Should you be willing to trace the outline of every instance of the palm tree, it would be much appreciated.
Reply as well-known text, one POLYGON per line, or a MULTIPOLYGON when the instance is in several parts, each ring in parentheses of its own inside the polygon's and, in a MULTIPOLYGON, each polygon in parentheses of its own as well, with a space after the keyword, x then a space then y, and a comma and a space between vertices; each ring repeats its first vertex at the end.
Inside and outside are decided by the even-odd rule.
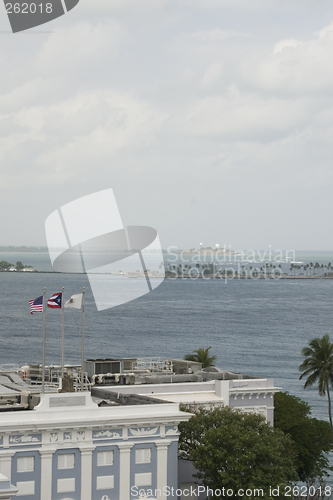
POLYGON ((317 261, 314 266, 314 269, 318 269, 320 266, 320 265, 317 261))
POLYGON ((306 376, 307 379, 304 385, 304 389, 310 386, 317 382, 318 384, 319 395, 324 396, 327 392, 329 417, 332 436, 333 441, 333 427, 331 401, 330 388, 333 384, 333 343, 330 342, 330 338, 328 334, 326 334, 321 338, 315 338, 310 341, 308 346, 302 349, 302 355, 306 358, 299 367, 299 369, 302 373, 299 378, 301 379, 306 376))
POLYGON ((214 366, 214 364, 217 358, 215 355, 210 357, 208 355, 211 348, 211 346, 205 349, 203 348, 196 349, 198 350, 193 350, 193 354, 187 354, 184 356, 184 360, 191 361, 195 361, 201 363, 202 363, 203 368, 208 368, 206 367, 214 366))

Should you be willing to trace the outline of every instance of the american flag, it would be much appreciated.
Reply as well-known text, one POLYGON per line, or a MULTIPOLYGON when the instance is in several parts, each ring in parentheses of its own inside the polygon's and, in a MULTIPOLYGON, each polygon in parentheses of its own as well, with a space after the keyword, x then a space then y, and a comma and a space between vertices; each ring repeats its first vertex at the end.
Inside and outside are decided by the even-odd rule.
POLYGON ((34 300, 31 300, 29 301, 31 312, 32 315, 35 312, 43 312, 43 296, 40 296, 34 300))
POLYGON ((47 302, 47 306, 51 308, 61 308, 62 298, 62 293, 55 293, 47 302))

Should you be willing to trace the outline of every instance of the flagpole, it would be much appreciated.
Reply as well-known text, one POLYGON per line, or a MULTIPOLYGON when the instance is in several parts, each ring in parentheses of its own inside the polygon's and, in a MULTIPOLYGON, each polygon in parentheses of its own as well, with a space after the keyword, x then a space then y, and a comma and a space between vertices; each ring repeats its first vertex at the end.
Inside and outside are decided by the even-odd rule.
POLYGON ((61 300, 62 308, 62 344, 61 348, 62 348, 61 354, 62 358, 61 373, 62 380, 64 376, 64 287, 62 287, 62 302, 61 300))
POLYGON ((45 333, 46 313, 46 302, 45 298, 46 294, 46 289, 44 286, 43 301, 43 337, 42 356, 42 391, 43 395, 45 391, 45 333))
POLYGON ((83 391, 84 387, 84 370, 83 372, 84 365, 84 332, 85 304, 85 287, 83 287, 82 302, 82 335, 81 354, 81 391, 83 391))

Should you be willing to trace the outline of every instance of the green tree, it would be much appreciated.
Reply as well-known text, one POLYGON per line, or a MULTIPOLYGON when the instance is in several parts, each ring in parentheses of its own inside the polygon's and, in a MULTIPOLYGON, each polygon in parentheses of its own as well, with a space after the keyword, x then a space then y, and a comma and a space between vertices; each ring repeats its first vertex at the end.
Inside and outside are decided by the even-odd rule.
POLYGON ((22 263, 21 261, 17 261, 16 264, 16 270, 20 270, 24 268, 25 267, 22 263))
POLYGON ((202 363, 203 368, 208 368, 206 367, 214 366, 214 364, 217 358, 218 357, 214 355, 210 357, 209 356, 209 351, 211 348, 211 346, 205 349, 203 348, 196 349, 198 350, 193 350, 193 354, 187 354, 184 356, 184 360, 191 361, 195 361, 201 363, 202 363))
POLYGON ((321 338, 315 338, 310 341, 308 346, 302 349, 302 355, 306 358, 299 367, 299 369, 302 373, 299 378, 307 377, 304 387, 305 388, 309 387, 318 382, 318 387, 319 395, 323 396, 327 394, 328 400, 328 405, 329 419, 331 430, 331 438, 333 442, 333 428, 331 403, 330 386, 332 386, 333 380, 333 343, 330 342, 330 338, 328 334, 326 334, 321 338))
MULTIPOLYGON (((284 487, 297 479, 295 446, 290 437, 266 423, 264 417, 256 414, 247 414, 228 407, 209 409, 202 408, 189 410, 195 415, 187 422, 182 422, 179 426, 180 434, 179 447, 184 457, 192 460, 197 472, 196 477, 200 479, 206 487, 216 490, 223 488, 233 490, 232 498, 244 498, 239 491, 249 489, 255 490, 262 489, 263 493, 252 494, 251 499, 262 498, 272 500, 269 491, 270 487, 276 488, 280 487, 281 498, 283 497, 284 487)), ((222 498, 214 495, 209 498, 222 498)))
POLYGON ((12 266, 14 264, 12 264, 5 260, 1 260, 3 261, 0 261, 0 269, 6 269, 12 266))
POLYGON ((315 418, 311 418, 311 409, 309 405, 296 396, 291 395, 286 392, 279 392, 274 397, 274 427, 279 429, 285 433, 290 435, 296 446, 297 452, 297 471, 299 480, 308 484, 313 484, 318 478, 321 482, 324 477, 328 475, 328 471, 333 470, 329 465, 327 453, 333 449, 330 427, 329 423, 315 418))

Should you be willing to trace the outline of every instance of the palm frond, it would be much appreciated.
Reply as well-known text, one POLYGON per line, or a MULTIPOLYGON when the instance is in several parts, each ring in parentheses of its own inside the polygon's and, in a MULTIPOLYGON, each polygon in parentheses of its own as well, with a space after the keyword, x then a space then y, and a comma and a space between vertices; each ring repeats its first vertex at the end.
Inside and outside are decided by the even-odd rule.
POLYGON ((329 415, 331 428, 333 437, 333 424, 331 414, 330 402, 329 387, 333 387, 333 343, 330 342, 330 338, 328 334, 326 334, 321 338, 317 337, 310 340, 308 346, 304 347, 301 352, 304 358, 305 358, 298 368, 301 373, 299 379, 306 378, 304 386, 305 389, 312 386, 316 383, 318 384, 318 391, 320 396, 328 395, 329 405, 329 415))
POLYGON ((190 361, 196 361, 202 363, 203 368, 206 368, 214 365, 215 362, 217 358, 217 355, 209 356, 209 351, 211 348, 211 346, 207 348, 199 348, 195 350, 193 350, 192 354, 186 354, 184 357, 185 360, 190 361))

